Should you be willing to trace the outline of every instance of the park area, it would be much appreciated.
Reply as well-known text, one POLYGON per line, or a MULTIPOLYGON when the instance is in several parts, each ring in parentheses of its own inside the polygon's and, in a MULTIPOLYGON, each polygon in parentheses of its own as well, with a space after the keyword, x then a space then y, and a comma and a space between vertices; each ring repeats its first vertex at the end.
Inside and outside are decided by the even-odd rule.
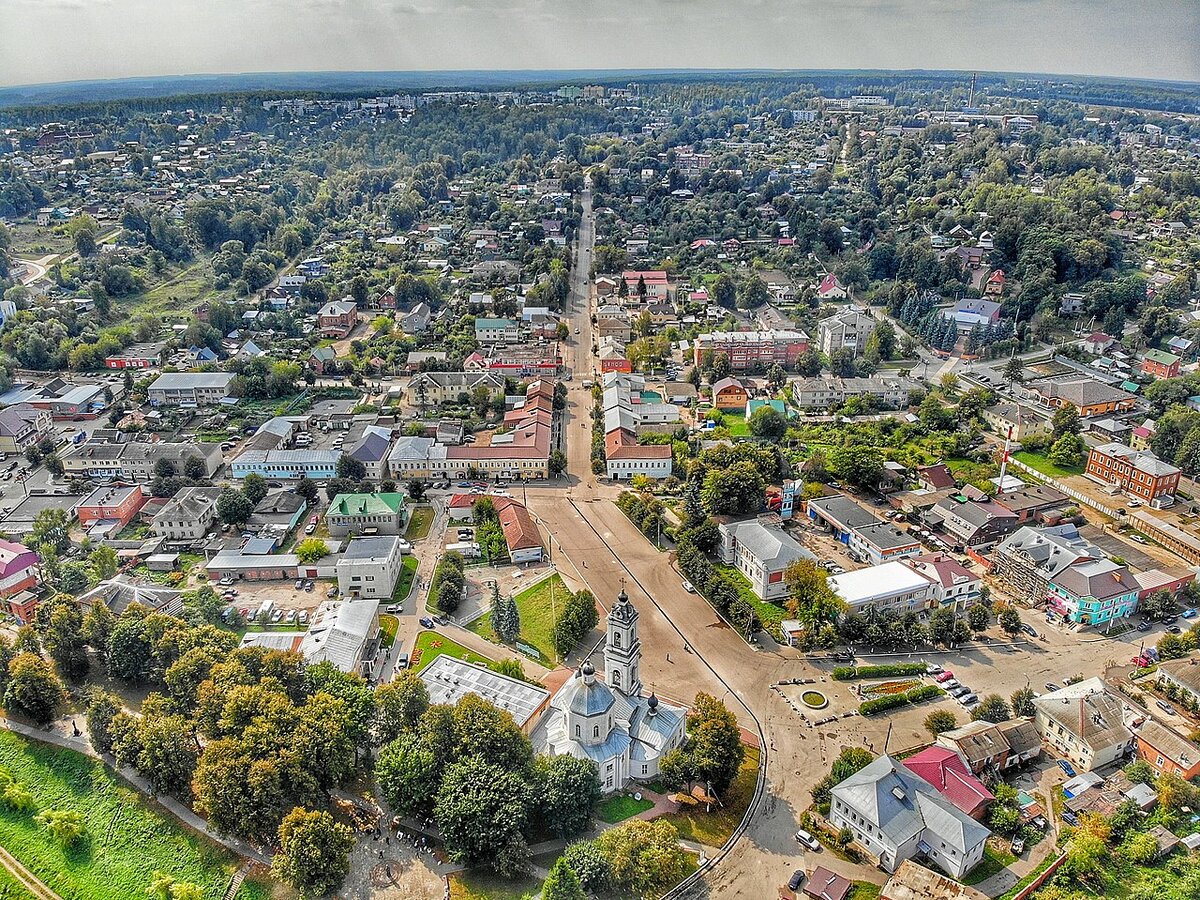
MULTIPOLYGON (((514 599, 520 618, 520 629, 515 647, 544 666, 553 667, 556 657, 551 637, 557 613, 562 611, 564 601, 572 595, 559 575, 555 573, 515 595, 514 599)), ((500 643, 492 626, 491 613, 487 612, 468 626, 471 631, 495 643, 500 643)))
MULTIPOLYGON (((43 745, 6 731, 0 733, 0 766, 31 794, 36 808, 25 812, 7 807, 0 811, 0 845, 64 900, 125 900, 143 897, 156 872, 165 872, 177 880, 199 886, 205 898, 222 898, 240 861, 232 854, 148 805, 143 798, 101 763, 76 752, 43 745), (72 849, 64 849, 33 817, 45 810, 76 812, 81 818, 85 833, 72 849)), ((238 891, 237 900, 255 900, 269 896, 263 885, 248 882, 238 891)), ((8 881, 0 879, 0 897, 22 898, 28 895, 21 889, 7 891, 8 881)))

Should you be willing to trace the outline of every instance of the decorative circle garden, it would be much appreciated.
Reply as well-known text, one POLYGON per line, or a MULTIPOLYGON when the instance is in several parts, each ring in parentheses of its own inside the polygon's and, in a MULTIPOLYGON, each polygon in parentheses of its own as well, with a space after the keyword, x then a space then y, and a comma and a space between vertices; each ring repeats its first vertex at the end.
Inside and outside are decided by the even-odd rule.
POLYGON ((804 691, 801 696, 801 700, 804 705, 812 709, 822 709, 828 706, 829 702, 826 696, 820 691, 810 689, 804 691))

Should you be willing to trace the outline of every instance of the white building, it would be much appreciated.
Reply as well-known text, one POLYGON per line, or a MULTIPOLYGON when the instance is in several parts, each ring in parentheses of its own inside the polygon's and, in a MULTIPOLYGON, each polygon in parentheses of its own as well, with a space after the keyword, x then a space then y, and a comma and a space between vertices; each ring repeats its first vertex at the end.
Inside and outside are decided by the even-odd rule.
POLYGON ((949 554, 938 552, 908 558, 905 564, 933 581, 934 596, 938 607, 951 606, 957 611, 964 611, 981 598, 982 578, 965 567, 949 554))
POLYGON ((356 672, 370 679, 375 673, 374 668, 380 651, 381 637, 377 614, 378 605, 375 601, 361 600, 329 601, 321 604, 309 628, 304 634, 298 648, 308 665, 329 661, 343 672, 356 672))
POLYGON ((553 756, 568 754, 595 762, 603 792, 608 793, 621 789, 630 779, 654 779, 658 774, 661 757, 683 741, 686 710, 660 701, 654 694, 643 698, 639 670, 641 645, 638 633, 638 613, 623 590, 607 616, 607 640, 604 652, 605 678, 601 681, 590 662, 553 697, 548 714, 533 736, 534 744, 553 756))
POLYGON ((183 489, 168 501, 153 518, 152 529, 154 534, 172 541, 197 541, 203 538, 216 519, 216 502, 222 490, 218 487, 189 487, 183 489))
POLYGON ((235 376, 231 373, 215 372, 176 372, 163 374, 150 385, 148 392, 148 400, 152 406, 199 406, 219 403, 229 396, 229 386, 235 376))
POLYGON ((403 565, 402 541, 397 535, 353 538, 335 566, 339 590, 343 595, 377 599, 390 599, 400 575, 403 565))
POLYGON ((1044 742, 1067 759, 1079 771, 1098 769, 1123 758, 1134 747, 1135 737, 1125 724, 1123 704, 1119 698, 1108 691, 1102 679, 1093 677, 1035 698, 1035 725, 1044 742))
POLYGON ((787 596, 788 588, 783 578, 784 570, 793 563, 801 559, 817 560, 815 556, 779 527, 768 526, 756 521, 722 523, 718 529, 720 537, 719 553, 723 562, 734 565, 750 582, 755 594, 764 600, 771 601, 787 596))
POLYGON ((869 607, 892 610, 898 613, 929 610, 936 607, 934 583, 930 578, 899 561, 890 561, 883 564, 830 577, 828 581, 829 585, 845 602, 850 612, 860 612, 869 607))
POLYGON ((499 674, 489 669, 442 654, 421 670, 420 677, 426 686, 431 704, 454 705, 467 694, 476 694, 501 709, 510 713, 523 732, 528 734, 536 724, 539 716, 546 708, 551 694, 543 688, 499 674))

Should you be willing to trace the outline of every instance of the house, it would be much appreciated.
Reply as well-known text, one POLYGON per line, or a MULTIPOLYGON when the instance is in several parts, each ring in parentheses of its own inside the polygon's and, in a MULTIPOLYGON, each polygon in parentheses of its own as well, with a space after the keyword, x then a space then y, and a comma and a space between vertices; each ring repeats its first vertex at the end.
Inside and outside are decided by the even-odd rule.
POLYGON ((923 490, 934 491, 956 487, 956 479, 946 463, 939 462, 931 465, 920 466, 916 468, 918 484, 923 490))
POLYGON ((1140 373, 1156 378, 1174 378, 1180 375, 1182 359, 1174 353, 1156 349, 1152 349, 1145 352, 1140 368, 1140 373))
POLYGON ((985 900, 986 895, 961 883, 906 859, 881 889, 878 900, 985 900))
POLYGON ((606 794, 623 788, 631 779, 648 780, 658 777, 661 758, 683 742, 686 709, 658 699, 654 693, 644 697, 640 672, 641 652, 638 612, 623 590, 610 608, 606 619, 606 639, 603 652, 604 674, 599 678, 591 662, 585 662, 575 677, 568 680, 551 699, 549 710, 531 737, 535 750, 556 756, 567 755, 590 760, 597 766, 601 790, 606 794))
POLYGON ((713 406, 718 410, 727 411, 743 411, 749 398, 749 392, 740 380, 730 377, 726 377, 713 384, 711 389, 713 406))
POLYGON ((328 302, 319 309, 317 316, 317 323, 318 329, 323 336, 339 339, 344 338, 351 332, 357 323, 357 303, 349 297, 345 297, 340 300, 328 302))
POLYGON ((1173 731, 1152 718, 1147 718, 1135 733, 1136 746, 1138 757, 1147 762, 1160 774, 1176 774, 1189 781, 1200 774, 1200 746, 1173 731))
POLYGON ((338 560, 335 567, 339 590, 344 596, 377 599, 390 599, 395 589, 403 564, 402 542, 399 537, 394 536, 360 537, 352 539, 338 560))
POLYGON ((423 404, 437 405, 462 401, 467 402, 476 389, 482 387, 487 389, 490 397, 504 394, 504 376, 489 372, 422 372, 416 374, 409 380, 406 391, 409 401, 419 406, 423 404))
POLYGON ((720 537, 719 554, 724 564, 736 566, 749 581, 756 595, 764 601, 776 601, 786 596, 789 590, 783 578, 784 572, 789 565, 801 559, 816 560, 815 556, 780 527, 766 525, 758 520, 719 524, 718 529, 720 537))
POLYGON ((136 603, 153 611, 172 616, 183 616, 184 608, 181 597, 182 592, 156 584, 135 582, 130 575, 118 575, 113 578, 99 583, 96 587, 77 598, 82 610, 89 611, 97 603, 104 603, 115 615, 119 616, 131 605, 136 603))
POLYGON ((619 427, 605 433, 606 474, 609 478, 615 480, 628 480, 639 474, 654 479, 665 478, 670 475, 672 467, 672 449, 670 445, 660 444, 645 445, 639 444, 635 432, 623 427, 619 427))
POLYGON ((976 499, 965 492, 946 497, 925 514, 925 522, 932 527, 940 528, 957 543, 964 547, 981 548, 989 546, 1003 539, 1017 527, 1018 517, 1010 511, 985 495, 979 494, 981 499, 976 499))
POLYGON ((432 318, 433 312, 427 303, 420 302, 407 312, 401 313, 398 317, 401 328, 405 334, 414 335, 420 335, 428 331, 432 318))
POLYGON ((269 492, 256 504, 252 513, 246 524, 253 529, 259 529, 260 533, 265 529, 270 529, 280 536, 285 535, 296 528, 308 507, 308 503, 303 496, 291 490, 277 489, 269 492))
POLYGON ((619 315, 613 314, 604 314, 603 308, 598 315, 595 330, 595 334, 598 341, 602 341, 607 338, 613 339, 625 345, 632 339, 632 327, 627 317, 621 311, 619 315))
POLYGON ((830 355, 839 349, 850 349, 856 355, 863 353, 869 338, 877 324, 874 318, 861 309, 848 308, 820 321, 818 325, 818 343, 821 352, 830 355))
POLYGON ((194 542, 202 539, 217 519, 216 502, 222 489, 214 487, 185 487, 166 502, 153 517, 151 532, 170 541, 183 542, 194 542))
POLYGON ((1123 725, 1122 701, 1107 690, 1101 677, 1094 677, 1034 698, 1035 725, 1044 743, 1069 760, 1077 771, 1090 772, 1122 759, 1134 745, 1133 734, 1123 725))
POLYGON ((404 495, 394 492, 389 493, 338 494, 331 502, 325 513, 325 521, 331 536, 342 537, 348 534, 367 534, 400 535, 408 522, 404 495))
POLYGON ((209 580, 215 581, 226 577, 251 581, 267 581, 288 580, 297 578, 300 566, 299 558, 293 554, 259 553, 247 553, 237 549, 227 549, 218 553, 204 564, 209 580))
POLYGON ((53 418, 47 410, 38 408, 26 403, 20 403, 0 410, 0 454, 9 455, 22 454, 30 447, 34 446, 53 432, 53 418))
POLYGON ((388 427, 373 425, 368 425, 357 442, 345 454, 363 464, 367 478, 378 481, 385 477, 387 457, 392 443, 392 430, 388 427))
POLYGON ((500 674, 486 667, 463 661, 446 654, 440 654, 420 671, 420 678, 425 685, 431 704, 455 705, 466 695, 473 694, 488 700, 511 714, 515 723, 526 735, 530 734, 546 710, 551 696, 549 691, 539 686, 500 674))
POLYGON ((934 583, 934 597, 938 607, 949 606, 960 612, 964 611, 978 601, 981 596, 982 578, 964 566, 954 557, 944 552, 937 552, 928 554, 909 556, 904 563, 934 583))
POLYGON ((231 463, 232 477, 240 479, 253 472, 271 480, 300 480, 305 478, 321 481, 336 477, 336 465, 343 453, 333 450, 294 449, 262 450, 247 449, 238 455, 231 463))
POLYGON ((886 561, 915 555, 921 552, 921 544, 919 540, 890 522, 879 522, 874 524, 862 526, 854 529, 850 535, 849 547, 852 555, 876 565, 886 561))
POLYGON ((98 527, 108 534, 115 535, 130 523, 145 503, 147 498, 143 493, 140 484, 129 487, 104 486, 97 488, 82 501, 76 510, 81 526, 89 530, 98 527))
POLYGON ((880 610, 887 609, 901 614, 909 611, 922 612, 934 609, 937 605, 934 583, 929 577, 899 561, 890 561, 878 565, 833 576, 828 579, 829 586, 845 603, 849 612, 860 613, 869 608, 880 610))
POLYGON ((1048 381, 1030 385, 1026 393, 1029 398, 1049 409, 1053 409, 1069 405, 1074 406, 1082 418, 1128 411, 1134 407, 1136 399, 1132 393, 1089 378, 1082 378, 1064 382, 1048 381))
POLYGON ((845 900, 854 888, 854 883, 842 875, 837 874, 822 866, 817 866, 808 877, 802 888, 804 896, 818 900, 845 900))
POLYGON ((1098 356, 1103 354, 1116 343, 1115 339, 1103 332, 1093 332, 1085 338, 1082 345, 1084 350, 1094 355, 1098 356))
POLYGON ((787 329, 775 329, 764 331, 737 331, 715 332, 698 335, 693 343, 693 363, 701 367, 710 354, 723 353, 728 357, 732 371, 736 372, 758 367, 765 369, 776 363, 787 369, 794 368, 797 361, 809 348, 808 336, 803 332, 787 329))
POLYGON ((625 270, 622 275, 627 296, 633 302, 669 299, 672 287, 668 279, 667 273, 661 270, 647 271, 625 270))
POLYGON ((1035 483, 1024 485, 1015 490, 1006 490, 998 492, 994 498, 995 503, 1016 515, 1019 523, 1024 524, 1031 521, 1040 520, 1060 511, 1073 503, 1065 493, 1047 485, 1035 483))
POLYGON ((962 812, 974 819, 980 820, 995 797, 971 771, 954 751, 934 745, 904 759, 904 766, 930 784, 946 799, 962 812))
POLYGON ((543 555, 543 547, 537 526, 524 505, 508 498, 493 498, 511 562, 516 565, 527 563, 540 562, 543 555))
POLYGON ((997 434, 1008 437, 1014 441, 1020 441, 1034 432, 1048 429, 1048 420, 1042 416, 1015 403, 1002 402, 982 410, 981 416, 985 423, 997 434))
POLYGON ((958 332, 969 332, 977 327, 986 328, 997 325, 1000 321, 1001 305, 993 301, 980 299, 969 299, 965 298, 958 301, 955 306, 947 310, 944 315, 955 323, 958 332))
POLYGON ((1159 685, 1175 689, 1193 706, 1200 704, 1200 657, 1195 652, 1186 657, 1160 662, 1158 669, 1159 685))
POLYGON ((21 543, 0 538, 0 609, 15 617, 22 624, 28 624, 36 610, 40 577, 39 558, 35 552, 21 543))
POLYGON ((860 528, 881 523, 881 520, 845 495, 836 495, 809 500, 807 504, 807 514, 814 523, 825 525, 834 537, 843 543, 849 545, 854 531, 860 528))
POLYGON ((110 369, 138 369, 155 367, 162 365, 163 354, 165 347, 165 342, 135 344, 105 358, 105 366, 110 369))
POLYGON ((1127 445, 1117 442, 1110 442, 1090 449, 1084 475, 1092 480, 1104 485, 1115 486, 1123 490, 1135 504, 1144 503, 1156 508, 1168 507, 1174 504, 1182 470, 1175 466, 1160 460, 1150 451, 1136 451, 1127 445))
POLYGON ((337 352, 332 346, 315 347, 311 352, 307 361, 309 368, 319 375, 334 372, 337 367, 337 352))
POLYGON ((1109 559, 1098 559, 1073 564, 1051 579, 1047 599, 1047 613, 1054 612, 1071 622, 1084 625, 1098 625, 1131 615, 1137 608, 1140 585, 1128 568, 1109 559))
MULTIPOLYGON (((109 396, 119 396, 124 390, 118 386, 109 386, 99 383, 69 382, 56 377, 43 384, 17 383, 0 396, 0 408, 24 403, 49 411, 55 421, 67 420, 94 419, 110 404, 109 396)), ((0 307, 7 301, 0 301, 0 307)))
POLYGON ((1069 567, 1079 562, 1104 559, 1105 553, 1082 537, 1074 524, 1040 528, 1023 526, 996 547, 991 558, 993 565, 992 573, 1011 591, 1026 602, 1037 605, 1042 604, 1048 596, 1051 581, 1069 567))
POLYGON ((378 603, 367 599, 349 599, 342 601, 326 601, 319 606, 297 649, 309 667, 327 661, 341 671, 359 674, 370 681, 376 673, 376 665, 382 642, 378 616, 378 603))
POLYGON ((984 288, 984 292, 985 296, 1002 296, 1005 290, 1006 282, 1006 278, 1003 270, 997 269, 990 274, 987 279, 984 288))
POLYGON ((230 396, 229 387, 235 377, 233 373, 215 372, 174 372, 161 375, 149 386, 148 399, 152 406, 201 406, 218 404, 230 396))
POLYGON ((979 776, 987 771, 1002 772, 1036 758, 1041 754, 1041 739, 1033 720, 1028 717, 1019 717, 1000 723, 992 723, 985 720, 969 721, 965 725, 939 734, 934 744, 955 752, 970 772, 979 776))
POLYGON ((960 879, 981 861, 989 830, 949 802, 935 787, 891 756, 883 755, 833 788, 829 819, 834 828, 849 828, 855 840, 885 871, 894 872, 903 861, 924 857, 951 876, 960 879))
POLYGON ((520 339, 519 323, 511 319, 503 318, 487 318, 477 317, 474 324, 475 338, 479 344, 514 343, 520 339))
POLYGON ((842 285, 835 274, 830 273, 825 275, 819 284, 816 292, 818 297, 822 300, 829 300, 844 299, 849 296, 847 289, 842 285))

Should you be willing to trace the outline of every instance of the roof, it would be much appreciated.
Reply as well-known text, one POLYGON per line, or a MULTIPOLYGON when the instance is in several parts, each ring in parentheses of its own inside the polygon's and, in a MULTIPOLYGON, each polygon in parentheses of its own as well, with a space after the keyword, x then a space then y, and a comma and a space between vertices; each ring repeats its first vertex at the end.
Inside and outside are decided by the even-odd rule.
POLYGON ((727 377, 721 379, 712 385, 712 393, 714 397, 726 390, 731 388, 745 393, 746 388, 740 380, 732 377, 727 377))
POLYGON ((905 547, 919 546, 919 541, 890 522, 880 522, 875 524, 860 527, 855 529, 855 533, 864 540, 883 551, 893 550, 905 547))
POLYGON ((905 563, 927 577, 939 583, 945 588, 949 588, 973 581, 981 581, 980 577, 968 569, 947 553, 937 552, 908 558, 905 563))
POLYGON ((214 508, 221 489, 214 487, 188 487, 180 491, 165 503, 154 517, 155 521, 170 521, 175 520, 192 521, 200 519, 214 508))
MULTIPOLYGON (((519 550, 541 547, 540 533, 528 511, 523 505, 514 501, 496 507, 501 527, 510 553, 519 550)), ((495 498, 503 500, 507 498, 495 498)))
POLYGON ((1190 770, 1200 762, 1200 746, 1162 725, 1152 718, 1148 718, 1137 732, 1138 739, 1146 742, 1160 754, 1185 770, 1190 770))
POLYGON ((109 507, 121 505, 136 493, 140 494, 140 486, 119 487, 108 485, 98 487, 89 494, 79 503, 79 507, 109 507))
POLYGON ((382 460, 387 456, 391 443, 392 434, 390 429, 379 426, 368 426, 359 440, 349 452, 349 456, 362 462, 377 462, 382 460))
POLYGON ((1098 559, 1074 564, 1059 573, 1054 580, 1055 586, 1077 598, 1091 597, 1101 601, 1139 591, 1140 585, 1126 566, 1120 565, 1109 559, 1098 559))
POLYGON ((943 461, 931 465, 918 467, 917 472, 920 480, 927 482, 935 489, 954 487, 956 481, 949 467, 943 461))
POLYGON ((997 547, 997 551, 1023 556, 1042 573, 1049 577, 1053 577, 1077 561, 1084 559, 1104 559, 1103 552, 1080 535, 1077 526, 1069 524, 1043 528, 1025 526, 1019 529, 997 547))
POLYGON ((809 510, 817 510, 823 518, 832 521, 845 530, 851 530, 881 522, 878 518, 848 497, 839 494, 833 496, 814 499, 807 502, 809 510))
POLYGON ((338 565, 345 563, 364 563, 387 559, 395 553, 400 540, 399 536, 391 535, 378 535, 380 536, 357 537, 350 541, 339 560, 338 565))
POLYGON ((231 373, 221 372, 177 372, 161 374, 150 386, 150 390, 183 390, 213 388, 226 388, 235 376, 231 373))
POLYGON ((1156 349, 1146 350, 1144 355, 1144 359, 1166 366, 1171 366, 1181 363, 1181 358, 1175 354, 1156 349))
POLYGON ((904 760, 902 764, 931 784, 956 807, 969 815, 973 814, 983 805, 995 799, 993 795, 980 780, 973 775, 956 753, 943 747, 931 746, 904 760))
POLYGON ((330 504, 325 515, 346 516, 383 515, 394 515, 404 508, 405 500, 404 495, 396 492, 388 493, 364 493, 338 494, 330 504))
POLYGON ((0 435, 16 435, 29 423, 35 421, 38 417, 48 415, 47 411, 25 403, 21 403, 0 410, 0 435))
POLYGON ((1123 725, 1121 701, 1106 690, 1102 679, 1094 677, 1065 687, 1057 691, 1034 698, 1033 703, 1041 714, 1083 740, 1096 752, 1129 741, 1132 733, 1123 725))
POLYGON ((1186 657, 1165 661, 1159 664, 1159 671, 1168 674, 1172 679, 1195 693, 1200 694, 1200 657, 1194 653, 1186 657))
POLYGON ((1063 399, 1077 406, 1087 406, 1103 403, 1118 403, 1134 400, 1133 394, 1092 379, 1084 379, 1070 382, 1049 382, 1033 387, 1036 392, 1049 399, 1063 399))
POLYGON ((366 644, 376 627, 376 614, 379 604, 374 600, 348 600, 340 602, 328 601, 321 604, 298 648, 310 666, 327 660, 344 672, 354 671, 357 667, 366 644))
POLYGON ((982 900, 987 896, 972 888, 931 870, 910 860, 904 860, 880 891, 879 900, 982 900))
POLYGON ((1140 472, 1157 477, 1167 477, 1182 472, 1179 468, 1161 460, 1153 453, 1147 450, 1143 451, 1135 450, 1121 442, 1110 442, 1095 447, 1091 452, 1122 459, 1140 472))
POLYGON ((773 570, 784 567, 792 562, 802 559, 815 560, 816 556, 780 528, 768 527, 756 521, 748 521, 736 523, 722 524, 719 529, 729 534, 743 547, 763 564, 773 570))
POLYGON ((935 787, 889 755, 882 755, 860 771, 848 777, 832 789, 833 796, 855 811, 878 830, 891 845, 899 846, 928 832, 960 853, 965 853, 986 839, 990 833, 988 829, 957 808, 939 793, 935 787))
POLYGON ((443 654, 434 658, 420 673, 420 678, 425 683, 431 704, 453 704, 467 694, 473 693, 511 714, 518 726, 524 727, 548 699, 549 693, 543 688, 499 674, 483 667, 443 654))
POLYGON ((850 606, 865 603, 877 597, 897 594, 926 587, 933 582, 930 578, 899 561, 889 561, 878 565, 833 576, 828 579, 829 586, 850 606))
POLYGON ((821 866, 817 866, 812 872, 804 886, 803 891, 807 896, 821 900, 844 900, 848 895, 854 886, 850 880, 821 866))

